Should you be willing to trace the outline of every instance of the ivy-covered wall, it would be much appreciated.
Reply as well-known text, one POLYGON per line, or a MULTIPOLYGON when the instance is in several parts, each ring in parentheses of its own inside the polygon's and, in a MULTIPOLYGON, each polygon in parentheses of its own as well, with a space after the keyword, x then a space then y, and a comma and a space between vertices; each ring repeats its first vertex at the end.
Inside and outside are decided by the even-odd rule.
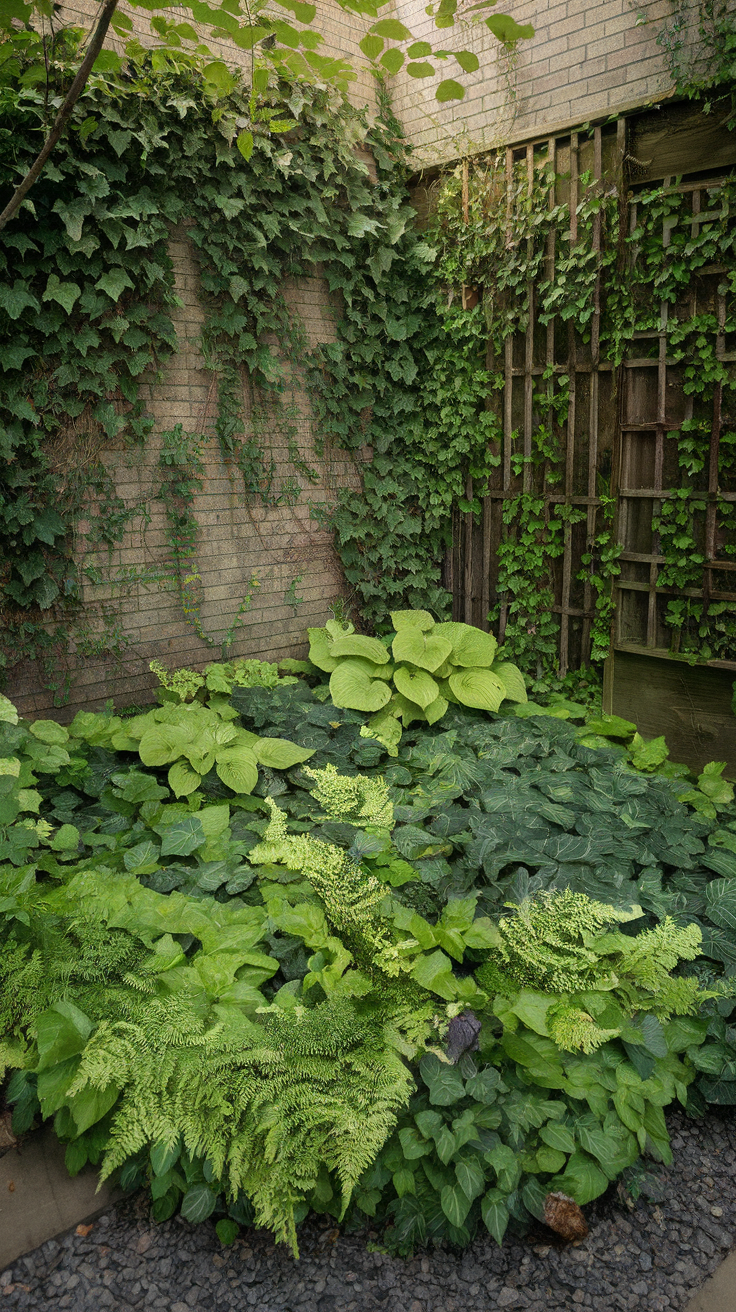
MULTIPOLYGON (((225 96, 184 61, 154 71, 145 56, 113 85, 92 80, 54 159, 34 189, 33 209, 5 233, 0 256, 0 456, 0 671, 25 712, 142 695, 148 661, 203 664, 215 654, 297 655, 308 622, 322 622, 346 591, 328 520, 339 490, 357 489, 361 456, 402 424, 419 371, 407 339, 421 325, 413 306, 428 298, 420 278, 427 259, 407 200, 401 144, 389 119, 369 130, 364 118, 336 94, 298 81, 276 85, 263 74, 253 96, 236 80, 225 96), (245 160, 236 140, 243 120, 253 122, 254 148, 245 160)), ((6 185, 33 155, 45 114, 43 91, 3 87, 0 108, 0 184, 6 185)), ((54 66, 63 76, 65 51, 62 39, 54 66)))
MULTIPOLYGON (((93 449, 113 481, 109 493, 122 503, 119 513, 133 512, 115 545, 87 540, 98 510, 77 524, 74 555, 81 571, 81 613, 73 624, 68 651, 57 650, 50 665, 36 659, 23 661, 10 672, 9 689, 24 715, 41 714, 64 701, 63 719, 80 707, 100 708, 109 697, 118 704, 140 701, 149 682, 148 663, 155 658, 167 667, 198 666, 220 655, 224 644, 230 653, 274 660, 306 653, 305 628, 330 619, 329 605, 346 595, 345 580, 330 530, 309 516, 311 505, 333 502, 339 489, 357 486, 359 465, 337 450, 316 457, 314 423, 301 378, 289 396, 288 433, 280 414, 267 416, 259 434, 270 483, 267 499, 246 497, 240 477, 227 465, 215 433, 217 414, 216 378, 205 366, 200 341, 204 323, 198 262, 184 223, 173 228, 169 247, 179 305, 172 314, 178 349, 162 366, 160 378, 145 374, 138 395, 155 423, 143 447, 134 451, 123 441, 93 449), (167 460, 177 453, 176 439, 161 436, 183 428, 178 448, 198 477, 191 510, 197 537, 183 577, 191 577, 182 597, 172 557, 172 534, 161 492, 167 460), (310 475, 294 467, 294 448, 310 475)), ((284 285, 285 300, 304 328, 310 347, 334 339, 333 306, 323 277, 290 278, 284 285)), ((84 434, 75 434, 73 443, 64 442, 57 468, 61 479, 82 468, 88 452, 84 434)))

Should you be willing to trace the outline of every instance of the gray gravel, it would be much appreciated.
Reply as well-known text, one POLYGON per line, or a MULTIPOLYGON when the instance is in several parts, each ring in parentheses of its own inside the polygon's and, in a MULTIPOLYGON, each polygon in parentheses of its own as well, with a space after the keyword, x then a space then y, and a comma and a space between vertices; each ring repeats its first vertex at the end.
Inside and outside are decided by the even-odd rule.
POLYGON ((160 1312, 356 1312, 487 1312, 498 1307, 543 1312, 647 1308, 647 1312, 684 1308, 692 1294, 713 1273, 732 1245, 736 1224, 736 1114, 725 1111, 694 1123, 675 1111, 668 1117, 675 1155, 674 1167, 658 1172, 663 1194, 659 1202, 640 1198, 632 1207, 616 1189, 586 1209, 591 1235, 572 1245, 559 1244, 544 1229, 522 1241, 507 1241, 501 1250, 489 1239, 479 1239, 463 1253, 433 1249, 407 1262, 370 1249, 379 1236, 345 1235, 314 1219, 300 1229, 302 1257, 297 1263, 264 1232, 247 1232, 232 1248, 222 1249, 211 1224, 194 1227, 177 1217, 158 1227, 148 1221, 142 1199, 127 1200, 98 1220, 87 1237, 73 1234, 47 1243, 0 1275, 0 1309, 71 1309, 75 1312, 138 1309, 160 1312))

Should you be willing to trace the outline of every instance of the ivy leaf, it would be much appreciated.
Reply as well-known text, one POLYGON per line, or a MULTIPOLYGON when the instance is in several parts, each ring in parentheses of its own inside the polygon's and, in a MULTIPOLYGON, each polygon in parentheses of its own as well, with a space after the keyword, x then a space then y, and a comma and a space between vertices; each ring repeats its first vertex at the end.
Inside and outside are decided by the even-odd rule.
POLYGON ((134 285, 129 276, 121 266, 115 266, 99 278, 95 284, 95 288, 104 292, 116 303, 125 288, 134 289, 134 285))
POLYGON ((33 357, 37 354, 35 348, 27 346, 18 343, 11 346, 3 346, 3 350, 0 356, 0 368, 6 371, 13 369, 21 369, 26 359, 33 357))
POLYGON ((472 73, 478 70, 479 66, 479 60, 476 54, 469 51, 461 51, 455 53, 455 58, 465 72, 472 73))
POLYGON ((420 1074, 429 1091, 430 1102, 437 1106, 449 1106, 461 1100, 465 1095, 465 1088, 463 1080, 458 1070, 455 1066, 442 1062, 433 1054, 426 1054, 420 1062, 420 1074))
POLYGON ((402 23, 395 19, 383 19, 372 25, 370 31, 378 35, 393 40, 402 41, 411 38, 411 32, 402 23))
POLYGON ((63 824, 55 833, 50 843, 52 850, 62 852, 77 852, 79 845, 79 840, 80 836, 79 831, 73 824, 63 824))
POLYGON ((463 99, 465 95, 465 88, 454 79, 443 79, 438 85, 435 91, 435 97, 438 102, 444 103, 454 99, 459 100, 463 99))
POLYGON ((406 70, 409 75, 415 78, 419 79, 433 76, 435 72, 434 66, 426 61, 420 62, 412 62, 408 64, 406 70))
POLYGON ((68 315, 82 292, 75 282, 61 282, 56 274, 49 274, 46 289, 43 294, 43 301, 53 300, 61 304, 68 315))
POLYGON ((383 38, 377 35, 371 35, 369 32, 359 43, 359 47, 365 56, 369 59, 373 60, 377 58, 383 50, 385 44, 383 38))
POLYGON ((122 155, 132 139, 133 135, 130 131, 122 129, 118 130, 107 128, 106 135, 118 158, 122 155))
POLYGON ((497 39, 505 45, 512 45, 518 41, 531 39, 534 35, 535 29, 531 24, 519 25, 509 15, 497 14, 484 20, 486 25, 497 39))
POLYGON ((40 305, 37 299, 28 291, 25 281, 21 279, 16 279, 12 288, 4 284, 0 284, 0 308, 4 309, 10 318, 15 320, 19 318, 25 308, 29 308, 37 312, 40 312, 40 305))

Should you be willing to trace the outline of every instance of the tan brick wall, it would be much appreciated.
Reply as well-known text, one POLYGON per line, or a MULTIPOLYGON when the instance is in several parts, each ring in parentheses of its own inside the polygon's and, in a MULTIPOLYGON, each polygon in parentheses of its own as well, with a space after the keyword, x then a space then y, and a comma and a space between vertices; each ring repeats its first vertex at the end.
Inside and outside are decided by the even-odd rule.
MULTIPOLYGON (((220 647, 254 576, 260 585, 252 590, 252 604, 232 638, 232 654, 269 660, 306 655, 305 627, 327 621, 330 601, 345 594, 345 585, 330 534, 310 518, 310 504, 334 501, 338 487, 358 486, 358 467, 341 451, 326 451, 321 459, 314 454, 314 425, 299 377, 285 400, 296 404, 295 437, 301 457, 317 474, 318 482, 310 482, 293 467, 285 434, 272 415, 265 418, 264 460, 275 462, 273 497, 294 477, 303 486, 296 504, 266 505, 245 497, 241 472, 225 463, 213 431, 216 391, 212 375, 204 366, 197 342, 202 325, 197 266, 184 228, 172 234, 171 250, 181 307, 174 312, 180 350, 164 365, 161 380, 145 379, 141 392, 156 427, 141 452, 115 448, 101 454, 127 507, 142 503, 149 517, 135 520, 110 556, 106 549, 85 553, 82 524, 77 552, 84 565, 96 564, 105 578, 119 579, 128 571, 164 575, 164 582, 85 584, 83 625, 91 631, 74 644, 72 654, 52 676, 54 682, 70 675, 73 683, 66 707, 58 713, 38 667, 27 665, 14 671, 7 691, 24 715, 55 714, 68 721, 79 707, 100 708, 109 697, 122 704, 149 700, 154 682, 147 665, 154 656, 169 668, 185 665, 198 667, 221 658, 220 647), (204 482, 193 506, 199 530, 191 571, 201 575, 199 619, 216 646, 203 642, 186 621, 174 575, 164 505, 156 496, 163 480, 158 465, 161 431, 176 425, 204 436, 204 482), (90 645, 104 631, 99 608, 107 604, 114 624, 128 643, 116 657, 90 655, 90 645), (291 583, 301 577, 294 590, 301 600, 295 608, 287 596, 291 583)), ((335 308, 321 277, 304 278, 286 285, 286 300, 304 324, 310 346, 333 337, 335 308)))
POLYGON ((461 74, 452 59, 442 65, 442 76, 458 77, 467 88, 465 100, 439 105, 433 95, 438 78, 412 79, 402 72, 392 83, 393 106, 415 148, 414 162, 426 165, 548 133, 645 104, 671 93, 671 80, 656 36, 672 14, 670 0, 607 0, 592 4, 587 0, 519 0, 515 5, 502 5, 520 23, 530 22, 536 27, 533 40, 520 43, 515 71, 510 67, 501 47, 482 22, 465 31, 460 27, 437 31, 424 11, 424 0, 396 0, 396 14, 418 37, 451 50, 471 49, 480 57, 480 68, 474 75, 461 74))

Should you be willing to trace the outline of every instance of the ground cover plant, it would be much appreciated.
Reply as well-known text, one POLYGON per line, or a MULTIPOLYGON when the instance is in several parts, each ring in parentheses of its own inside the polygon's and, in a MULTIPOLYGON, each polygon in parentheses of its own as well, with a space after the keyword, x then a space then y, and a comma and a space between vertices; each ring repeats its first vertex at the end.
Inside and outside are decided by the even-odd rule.
POLYGON ((439 725, 415 718, 392 748, 366 732, 366 712, 335 706, 322 672, 310 665, 284 679, 274 667, 232 665, 162 676, 160 705, 132 717, 82 712, 67 728, 52 721, 21 722, 8 701, 0 701, 0 1047, 17 1131, 51 1116, 73 1172, 90 1160, 128 1187, 149 1186, 153 1217, 215 1218, 224 1243, 244 1224, 263 1224, 296 1249, 299 1223, 311 1208, 356 1225, 369 1218, 397 1252, 440 1240, 464 1245, 481 1226, 496 1238, 546 1216, 550 1194, 563 1193, 583 1206, 645 1158, 670 1160, 663 1109, 676 1098, 694 1116, 711 1103, 736 1103, 736 1028, 731 1023, 736 955, 736 807, 717 767, 696 782, 668 764, 663 744, 645 744, 626 721, 592 715, 559 695, 549 710, 510 701, 496 713, 450 703, 439 725))

